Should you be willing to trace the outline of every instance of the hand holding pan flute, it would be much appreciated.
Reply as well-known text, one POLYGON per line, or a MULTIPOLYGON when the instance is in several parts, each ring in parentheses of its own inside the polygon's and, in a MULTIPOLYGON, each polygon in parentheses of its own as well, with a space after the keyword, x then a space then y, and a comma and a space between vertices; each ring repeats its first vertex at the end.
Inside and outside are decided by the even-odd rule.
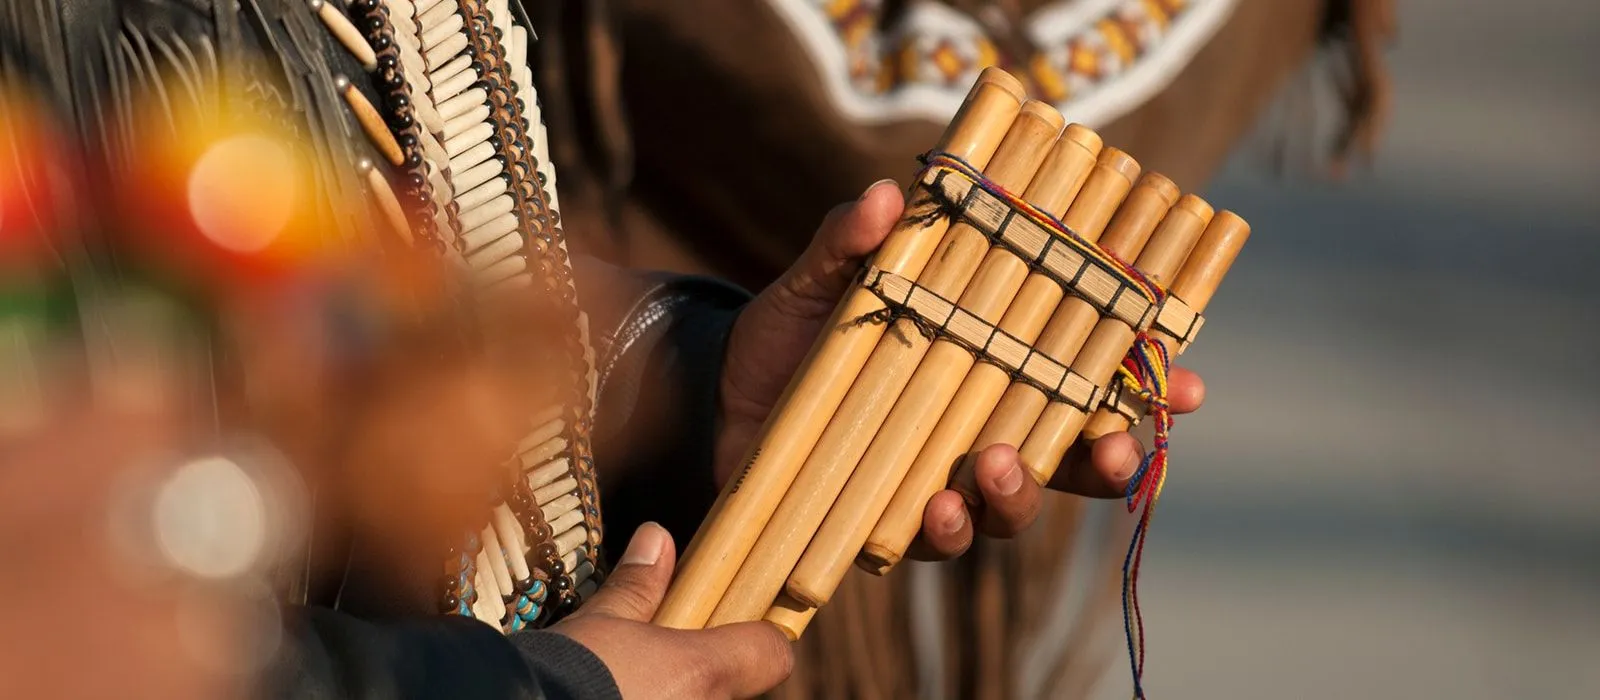
MULTIPOLYGON (((722 428, 718 438, 716 473, 720 487, 736 470, 751 440, 779 398, 867 256, 882 244, 903 212, 904 202, 899 186, 887 181, 870 186, 858 201, 836 207, 826 217, 803 256, 745 308, 731 332, 720 389, 722 428)), ((969 547, 976 531, 995 537, 1012 537, 1031 525, 1039 510, 1041 487, 1026 473, 1015 446, 998 444, 981 451, 973 473, 982 501, 974 514, 957 491, 941 491, 926 505, 921 532, 909 555, 923 560, 957 557, 969 547)), ((1119 498, 1144 453, 1140 442, 1124 431, 1073 446, 1047 487, 1094 498, 1119 498)), ((1178 367, 1171 376, 1170 399, 1174 414, 1197 411, 1205 391, 1200 376, 1178 367)))

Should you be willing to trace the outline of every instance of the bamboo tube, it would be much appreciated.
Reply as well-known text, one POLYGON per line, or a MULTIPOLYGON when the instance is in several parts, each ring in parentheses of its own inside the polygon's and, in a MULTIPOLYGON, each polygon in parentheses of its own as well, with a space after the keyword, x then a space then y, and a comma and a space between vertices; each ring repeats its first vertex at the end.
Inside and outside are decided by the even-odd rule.
MULTIPOLYGON (((865 569, 881 575, 898 562, 920 530, 927 501, 950 482, 951 466, 971 447, 986 419, 994 412, 1012 379, 1006 371, 991 364, 977 364, 972 368, 900 486, 862 548, 858 562, 865 569)), ((1177 194, 1160 176, 1147 176, 1113 220, 1107 212, 1117 211, 1129 191, 1138 166, 1121 151, 1107 147, 1082 193, 1062 221, 1086 239, 1122 257, 1136 255, 1151 235, 1155 220, 1177 194)), ((1046 274, 1034 273, 1000 321, 1000 329, 1032 345, 1063 300, 1063 288, 1046 274)))
MULTIPOLYGON (((958 468, 952 486, 975 506, 981 501, 973 476, 976 458, 981 449, 994 444, 1020 445, 1046 406, 1047 398, 1041 391, 1027 384, 1015 383, 1007 388, 958 468)), ((1100 316, 1099 310, 1079 297, 1067 297, 1054 311, 1033 345, 1036 350, 1067 364, 1077 353, 1092 331, 1100 316)), ((1160 203, 1153 217, 1157 221, 1177 195, 1177 188, 1164 177, 1153 173, 1140 180, 1153 185, 1141 199, 1160 203)), ((1124 206, 1119 218, 1153 224, 1149 204, 1140 207, 1124 206)), ((1128 258, 1126 251, 1108 250, 1128 258)), ((1144 227, 1130 225, 1130 230, 1136 231, 1144 227)))
MULTIPOLYGON (((754 441, 739 475, 729 481, 679 562, 675 579, 653 621, 667 627, 694 629, 704 625, 821 434, 885 330, 883 325, 849 323, 854 319, 885 308, 881 300, 867 290, 856 288, 843 298, 827 328, 831 329, 816 343, 754 441)), ((1025 93, 1020 83, 1002 70, 985 70, 937 147, 982 168, 989 162, 1019 111, 1025 93)), ((937 205, 930 203, 906 214, 874 257, 874 265, 912 279, 920 274, 949 226, 947 218, 927 225, 917 219, 937 205)))
MULTIPOLYGON (((1206 277, 1214 276, 1218 279, 1200 282, 1201 268, 1195 265, 1200 262, 1197 257, 1193 263, 1186 265, 1170 292, 1185 302, 1197 313, 1203 313, 1219 286, 1222 272, 1205 272, 1206 277)), ((1089 441, 1097 440, 1105 435, 1128 430, 1130 426, 1129 420, 1121 414, 1109 409, 1100 408, 1092 415, 1081 432, 1080 438, 1089 441)), ((1231 251, 1231 257, 1219 257, 1213 264, 1230 266, 1249 234, 1249 226, 1240 219, 1231 233, 1239 239, 1216 243, 1218 250, 1231 251)), ((1175 340, 1163 331, 1152 331, 1151 338, 1166 345, 1173 360, 1181 353, 1175 340)), ((1196 248, 1201 251, 1208 250, 1211 243, 1206 239, 1212 234, 1209 229, 1196 248)), ((1231 212, 1225 211, 1217 215, 1216 220, 1239 218, 1231 212)), ((1225 234, 1219 231, 1216 235, 1220 236, 1225 234)))
POLYGON ((792 641, 798 640, 817 612, 818 608, 803 604, 785 595, 780 595, 777 600, 764 616, 764 620, 777 626, 792 641))
MULTIPOLYGON (((874 349, 831 420, 709 620, 714 625, 760 619, 772 604, 881 424, 932 343, 909 319, 899 319, 874 349)), ((1064 126, 1060 113, 1043 102, 1031 101, 1024 105, 984 175, 1006 189, 1023 189, 1031 179, 1064 126)), ((967 223, 959 220, 950 227, 930 263, 917 280, 918 284, 946 299, 957 297, 968 285, 990 243, 984 235, 967 223)))
MULTIPOLYGON (((1171 278, 1177 273, 1185 289, 1214 292, 1248 236, 1249 227, 1242 219, 1227 212, 1214 218, 1209 216, 1211 208, 1198 198, 1189 195, 1177 207, 1192 216, 1177 218, 1174 227, 1182 227, 1190 242, 1199 239, 1206 247, 1191 242, 1180 247, 1176 234, 1157 240, 1135 264, 1140 270, 1160 281, 1171 278), (1209 220, 1209 225, 1202 225, 1200 219, 1209 220)), ((1053 402, 1044 412, 1020 449, 1021 460, 1044 482, 1048 481, 1087 420, 1088 413, 1066 404, 1053 402)), ((1134 341, 1135 331, 1125 323, 1112 317, 1099 321, 1093 334, 1073 363, 1072 368, 1097 385, 1104 386, 1110 382, 1134 341)))
MULTIPOLYGON (((828 602, 934 428, 977 359, 968 349, 946 339, 934 342, 877 433, 787 581, 787 595, 804 604, 819 607, 828 602)), ((1022 196, 1027 201, 1057 217, 1065 214, 1093 169, 1103 141, 1085 126, 1073 125, 1066 130, 1022 196)), ((990 325, 997 323, 1014 300, 1029 273, 1029 263, 1004 247, 992 246, 957 304, 990 325)))

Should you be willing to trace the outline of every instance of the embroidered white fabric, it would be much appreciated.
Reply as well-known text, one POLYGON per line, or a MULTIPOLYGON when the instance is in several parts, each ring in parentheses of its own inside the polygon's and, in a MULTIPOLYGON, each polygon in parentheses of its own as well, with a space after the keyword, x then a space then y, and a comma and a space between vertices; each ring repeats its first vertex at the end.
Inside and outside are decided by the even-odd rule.
MULTIPOLYGON (((924 1, 913 3, 899 22, 885 31, 864 37, 858 46, 850 47, 827 13, 832 0, 765 0, 790 26, 817 67, 834 105, 848 118, 872 124, 911 119, 945 122, 952 118, 982 67, 976 59, 986 32, 979 20, 940 3, 924 1), (866 64, 868 76, 875 76, 888 48, 908 39, 929 50, 944 42, 967 64, 966 72, 944 85, 917 81, 882 91, 872 77, 853 78, 851 65, 866 64)), ((1228 19, 1239 0, 1190 0, 1163 33, 1152 23, 1145 23, 1141 42, 1152 46, 1128 65, 1119 65, 1113 52, 1101 52, 1102 67, 1110 76, 1095 83, 1065 71, 1073 41, 1100 42, 1095 24, 1113 13, 1143 13, 1144 0, 1063 0, 1038 11, 1027 19, 1024 31, 1046 62, 1067 76, 1072 97, 1053 105, 1071 120, 1093 128, 1101 128, 1145 103, 1172 81, 1228 19)), ((876 14, 883 0, 858 0, 867 11, 876 14)))

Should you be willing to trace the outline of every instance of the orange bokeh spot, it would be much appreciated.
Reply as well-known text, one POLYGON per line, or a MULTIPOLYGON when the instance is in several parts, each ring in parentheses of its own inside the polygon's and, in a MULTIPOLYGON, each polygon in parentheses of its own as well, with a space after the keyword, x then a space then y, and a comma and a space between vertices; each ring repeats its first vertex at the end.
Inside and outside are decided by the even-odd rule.
POLYGON ((226 250, 245 255, 258 254, 270 248, 289 226, 302 197, 292 156, 283 144, 259 134, 246 134, 221 140, 208 148, 190 169, 187 189, 190 213, 198 231, 213 243, 226 250))
POLYGON ((251 119, 224 119, 204 123, 149 130, 160 136, 146 141, 134 160, 135 168, 110 185, 116 196, 118 232, 141 254, 141 260, 210 288, 260 285, 309 272, 338 251, 337 229, 322 214, 335 203, 317 200, 321 185, 302 146, 278 130, 251 119))

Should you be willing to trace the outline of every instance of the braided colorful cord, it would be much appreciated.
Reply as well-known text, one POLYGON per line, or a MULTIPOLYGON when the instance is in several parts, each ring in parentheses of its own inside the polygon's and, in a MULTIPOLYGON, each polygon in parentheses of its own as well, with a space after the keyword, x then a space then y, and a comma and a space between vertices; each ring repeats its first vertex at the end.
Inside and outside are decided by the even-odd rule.
MULTIPOLYGON (((1125 627, 1135 698, 1145 698, 1142 682, 1145 652, 1142 615, 1137 597, 1137 585, 1144 544, 1155 507, 1165 481, 1168 462, 1169 435, 1173 423, 1168 398, 1168 351, 1164 344, 1145 332, 1140 332, 1118 371, 1118 379, 1148 404, 1155 423, 1154 449, 1146 455, 1130 481, 1125 494, 1130 513, 1144 506, 1131 540, 1123 569, 1123 603, 1125 627)), ((968 181, 1005 203, 1016 213, 1053 232, 1086 258, 1098 261, 1124 284, 1154 305, 1160 305, 1169 294, 1162 286, 1120 258, 1083 238, 1058 218, 1038 208, 985 177, 977 168, 950 153, 934 152, 919 157, 925 170, 950 173, 968 181)), ((1057 280, 1070 293, 1074 292, 1065 280, 1057 280)))

